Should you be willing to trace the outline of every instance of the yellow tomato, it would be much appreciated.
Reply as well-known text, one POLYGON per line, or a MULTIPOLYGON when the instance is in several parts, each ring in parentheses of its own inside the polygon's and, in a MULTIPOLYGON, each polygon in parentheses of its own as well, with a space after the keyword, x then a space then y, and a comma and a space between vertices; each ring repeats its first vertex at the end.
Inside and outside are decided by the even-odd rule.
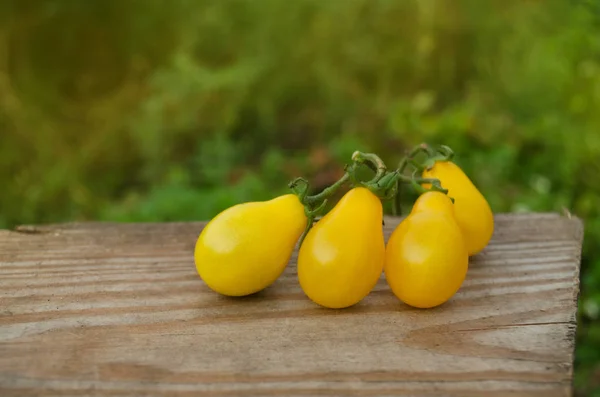
POLYGON ((300 285, 307 296, 316 303, 327 308, 343 308, 351 306, 362 300, 373 289, 381 275, 384 263, 385 247, 382 229, 382 219, 383 213, 380 199, 366 188, 358 187, 350 190, 329 213, 324 216, 308 233, 299 251, 298 264, 298 274, 300 285))
POLYGON ((406 304, 419 308, 429 308, 437 306, 449 300, 459 289, 466 276, 468 265, 468 254, 463 236, 453 214, 452 202, 445 194, 438 192, 429 192, 420 196, 409 215, 404 219, 391 235, 386 248, 385 269, 386 280, 395 295, 406 304))
POLYGON ((449 215, 454 216, 454 207, 452 202, 447 195, 437 192, 429 192, 421 195, 415 202, 411 211, 411 214, 414 214, 424 212, 440 212, 449 215))
POLYGON ((488 244, 493 234, 494 228, 494 221, 493 214, 489 205, 485 198, 475 186, 465 173, 454 163, 450 161, 436 161, 432 168, 423 172, 423 177, 428 178, 436 178, 440 180, 442 187, 448 190, 448 195, 454 199, 455 216, 458 224, 465 238, 469 255, 474 255, 482 251, 488 244))
POLYGON ((236 205, 222 212, 209 222, 202 231, 196 243, 194 256, 197 270, 200 276, 211 289, 221 294, 231 296, 244 296, 260 291, 273 283, 283 273, 299 238, 305 229, 307 221, 303 206, 297 196, 288 194, 263 202, 253 202, 236 205))

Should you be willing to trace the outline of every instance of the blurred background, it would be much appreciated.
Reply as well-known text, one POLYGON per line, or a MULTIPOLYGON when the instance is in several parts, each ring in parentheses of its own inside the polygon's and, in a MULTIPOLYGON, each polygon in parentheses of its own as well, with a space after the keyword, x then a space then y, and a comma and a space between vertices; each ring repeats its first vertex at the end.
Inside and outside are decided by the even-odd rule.
MULTIPOLYGON (((311 179, 318 190, 336 180, 354 149, 377 152, 391 165, 398 161, 406 148, 424 141, 453 147, 457 160, 488 199, 495 212, 568 211, 584 219, 586 227, 577 336, 575 386, 579 395, 590 395, 600 388, 600 106, 600 2, 580 0, 293 0, 1 0, 0 11, 0 228, 11 228, 18 224, 85 220, 140 221, 206 220, 235 203, 269 198, 287 191, 286 182, 300 174, 311 179)), ((406 207, 414 197, 403 197, 406 207)))

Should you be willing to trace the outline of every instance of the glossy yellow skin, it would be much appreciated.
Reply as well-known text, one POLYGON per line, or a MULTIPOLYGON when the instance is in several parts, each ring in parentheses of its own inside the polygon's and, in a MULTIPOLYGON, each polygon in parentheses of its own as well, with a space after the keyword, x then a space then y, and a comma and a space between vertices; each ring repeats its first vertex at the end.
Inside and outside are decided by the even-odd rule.
POLYGON ((386 281, 395 295, 406 304, 419 308, 431 308, 445 303, 458 291, 466 276, 468 268, 468 254, 463 236, 454 216, 452 202, 445 194, 437 192, 429 192, 420 196, 410 213, 393 232, 386 247, 385 270, 386 281))
POLYGON ((486 199, 475 186, 465 173, 455 163, 448 161, 437 161, 431 169, 424 171, 422 176, 426 178, 436 178, 440 180, 442 187, 448 190, 448 195, 454 199, 455 216, 465 238, 469 255, 474 255, 482 251, 488 244, 493 234, 494 228, 494 220, 492 211, 486 199))
POLYGON ((236 205, 222 212, 210 221, 201 233, 196 243, 194 256, 197 270, 200 276, 211 289, 221 294, 231 296, 243 296, 255 293, 271 285, 283 272, 299 239, 307 224, 304 208, 297 196, 290 194, 262 202, 252 202, 236 205))
POLYGON ((383 213, 380 199, 366 188, 358 187, 347 192, 334 208, 319 221, 313 227, 307 235, 299 251, 298 266, 298 275, 300 284, 304 292, 313 302, 328 308, 345 308, 360 302, 374 288, 383 270, 385 247, 382 229, 382 219, 383 213))

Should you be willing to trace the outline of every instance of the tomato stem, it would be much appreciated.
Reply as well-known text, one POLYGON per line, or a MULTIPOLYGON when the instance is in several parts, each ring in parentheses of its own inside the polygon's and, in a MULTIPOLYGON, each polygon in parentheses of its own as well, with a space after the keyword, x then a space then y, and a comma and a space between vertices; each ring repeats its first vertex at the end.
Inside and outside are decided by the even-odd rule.
POLYGON ((355 151, 352 156, 352 160, 356 163, 361 164, 366 164, 370 166, 376 173, 375 177, 369 182, 376 182, 380 180, 387 172, 387 168, 383 162, 380 157, 373 153, 364 153, 359 151, 355 151))
POLYGON ((407 151, 405 156, 400 162, 397 169, 399 174, 399 177, 397 182, 396 191, 392 205, 392 214, 395 216, 401 216, 401 205, 400 201, 401 197, 401 185, 400 176, 404 174, 406 168, 410 165, 416 168, 422 169, 418 164, 414 158, 419 154, 423 153, 429 157, 434 155, 435 153, 429 145, 425 143, 420 143, 422 144, 416 146, 409 151, 407 151))
POLYGON ((426 144, 419 145, 427 148, 423 150, 426 152, 427 156, 423 161, 417 161, 416 159, 412 158, 408 160, 411 164, 415 168, 421 171, 432 168, 436 162, 440 161, 442 162, 446 161, 450 161, 454 158, 454 153, 452 149, 445 145, 441 145, 435 149, 426 144))
POLYGON ((301 202, 304 203, 306 197, 308 192, 309 186, 309 182, 305 179, 300 177, 295 179, 288 184, 288 186, 298 197, 301 202))
POLYGON ((429 191, 438 191, 447 194, 447 190, 442 187, 439 179, 429 178, 421 178, 416 174, 433 165, 437 161, 450 161, 455 153, 447 146, 441 146, 435 150, 427 144, 423 143, 411 149, 400 162, 396 170, 388 171, 386 165, 379 156, 373 153, 367 153, 355 151, 352 156, 352 163, 346 166, 342 177, 334 183, 315 195, 308 195, 310 188, 309 182, 303 178, 297 178, 290 182, 289 186, 305 207, 305 212, 308 221, 307 226, 300 240, 300 245, 311 228, 315 218, 324 212, 329 198, 333 195, 343 186, 348 183, 354 186, 362 186, 368 189, 382 200, 393 199, 393 215, 399 215, 400 209, 399 193, 403 183, 411 184, 419 194, 429 191), (360 181, 356 174, 358 167, 363 165, 368 167, 376 173, 370 181, 360 181), (421 162, 415 158, 421 153, 427 157, 421 162), (413 170, 408 176, 405 172, 409 166, 413 170), (424 188, 422 184, 429 184, 430 188, 424 188))
POLYGON ((350 174, 347 170, 340 179, 330 186, 321 191, 320 193, 312 196, 306 196, 304 202, 309 205, 314 205, 321 202, 325 200, 331 196, 343 185, 350 180, 350 174))
POLYGON ((445 157, 443 161, 450 161, 453 159, 454 155, 454 151, 449 147, 445 145, 441 145, 437 152, 441 153, 445 157))
POLYGON ((409 164, 413 165, 417 164, 413 158, 422 152, 428 156, 432 156, 435 154, 431 148, 425 143, 421 143, 423 144, 418 145, 411 150, 406 155, 399 164, 398 170, 401 175, 409 164))
POLYGON ((359 151, 355 151, 352 156, 353 163, 345 168, 345 173, 340 179, 316 195, 310 196, 306 195, 300 199, 307 206, 312 207, 320 203, 333 195, 345 184, 350 181, 353 185, 361 184, 368 188, 373 185, 376 190, 381 186, 375 185, 387 175, 387 168, 379 156, 373 153, 364 153, 359 151), (376 174, 370 181, 364 182, 360 182, 356 176, 357 166, 365 165, 372 169, 376 174))

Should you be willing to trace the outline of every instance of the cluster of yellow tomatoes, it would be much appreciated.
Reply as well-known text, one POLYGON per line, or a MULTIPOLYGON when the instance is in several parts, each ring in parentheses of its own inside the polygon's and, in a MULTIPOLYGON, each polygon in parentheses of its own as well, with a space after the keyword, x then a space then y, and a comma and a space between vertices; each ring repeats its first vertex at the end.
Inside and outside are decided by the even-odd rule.
POLYGON ((451 159, 452 155, 421 145, 402 163, 402 167, 390 173, 376 155, 370 154, 353 156, 354 163, 338 183, 317 196, 306 196, 307 188, 266 201, 239 204, 222 212, 210 221, 199 235, 194 254, 197 271, 208 287, 220 294, 231 296, 244 296, 261 291, 276 281, 285 269, 296 246, 300 244, 298 255, 298 281, 306 296, 319 305, 329 308, 344 308, 357 304, 371 292, 383 273, 394 295, 406 304, 420 308, 431 308, 446 302, 458 291, 466 276, 470 257, 484 249, 492 237, 494 226, 493 214, 486 200, 468 177, 451 159), (408 181, 421 192, 411 211, 394 230, 386 244, 384 240, 382 199, 388 199, 398 193, 398 184, 408 181), (326 198, 346 182, 353 184, 337 204, 314 224, 314 214, 322 208, 326 198), (365 164, 376 172, 375 178, 367 182, 356 181, 354 167, 365 164), (411 177, 404 176, 404 168, 410 164, 417 168, 411 177), (419 165, 413 157, 421 151, 427 158, 419 165))

